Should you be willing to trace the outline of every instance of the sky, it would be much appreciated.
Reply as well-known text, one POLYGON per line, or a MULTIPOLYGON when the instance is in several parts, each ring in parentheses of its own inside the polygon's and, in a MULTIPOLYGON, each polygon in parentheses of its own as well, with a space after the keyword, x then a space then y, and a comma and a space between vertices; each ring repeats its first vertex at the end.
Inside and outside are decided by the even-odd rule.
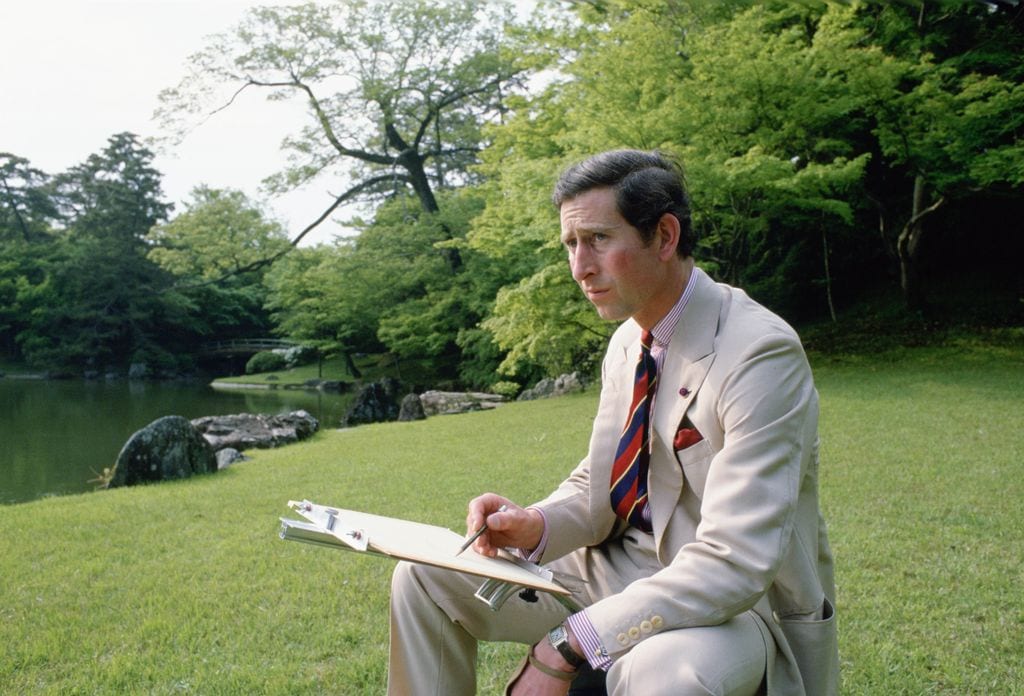
MULTIPOLYGON (((297 4, 291 0, 249 2, 237 0, 0 0, 0 150, 28 159, 32 166, 54 175, 85 161, 92 154, 101 152, 112 134, 129 131, 145 139, 167 135, 153 117, 160 90, 177 85, 184 75, 188 56, 204 46, 208 36, 230 30, 250 7, 263 4, 297 4)), ((302 122, 302 107, 296 103, 268 103, 254 93, 252 98, 219 113, 192 131, 180 145, 168 147, 146 142, 156 154, 153 164, 163 175, 163 194, 179 213, 193 188, 199 184, 241 190, 268 210, 293 238, 331 203, 329 182, 315 183, 298 192, 271 198, 260 190, 261 179, 278 171, 284 164, 279 142, 302 122)), ((304 239, 303 245, 330 241, 346 229, 328 220, 304 239)))

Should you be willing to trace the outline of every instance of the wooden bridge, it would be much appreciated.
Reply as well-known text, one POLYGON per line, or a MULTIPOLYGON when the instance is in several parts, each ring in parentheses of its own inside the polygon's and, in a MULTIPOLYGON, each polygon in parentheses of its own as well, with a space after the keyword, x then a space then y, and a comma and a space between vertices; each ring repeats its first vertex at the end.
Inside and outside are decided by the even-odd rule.
POLYGON ((239 355, 254 354, 261 351, 290 348, 299 345, 291 341, 271 338, 244 338, 206 342, 200 348, 200 354, 209 356, 218 355, 239 355))

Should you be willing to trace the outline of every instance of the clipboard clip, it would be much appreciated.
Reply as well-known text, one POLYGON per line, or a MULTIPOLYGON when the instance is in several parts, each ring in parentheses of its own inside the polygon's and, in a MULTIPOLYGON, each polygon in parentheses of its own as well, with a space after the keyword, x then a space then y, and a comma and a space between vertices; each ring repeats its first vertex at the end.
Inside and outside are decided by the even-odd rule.
POLYGON ((339 515, 339 510, 315 504, 307 500, 300 501, 289 501, 288 506, 307 519, 322 531, 333 536, 352 548, 361 551, 367 551, 369 540, 368 536, 364 530, 346 525, 339 515))

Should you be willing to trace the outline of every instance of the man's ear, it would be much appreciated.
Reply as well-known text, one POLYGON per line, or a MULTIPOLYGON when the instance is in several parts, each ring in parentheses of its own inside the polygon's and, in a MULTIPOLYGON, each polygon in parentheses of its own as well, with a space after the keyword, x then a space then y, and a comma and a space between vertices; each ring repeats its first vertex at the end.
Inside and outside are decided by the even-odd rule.
POLYGON ((665 213, 661 217, 658 222, 655 232, 655 240, 658 245, 658 256, 663 261, 667 261, 673 258, 677 253, 677 247, 679 242, 681 231, 680 223, 677 217, 669 213, 665 213))

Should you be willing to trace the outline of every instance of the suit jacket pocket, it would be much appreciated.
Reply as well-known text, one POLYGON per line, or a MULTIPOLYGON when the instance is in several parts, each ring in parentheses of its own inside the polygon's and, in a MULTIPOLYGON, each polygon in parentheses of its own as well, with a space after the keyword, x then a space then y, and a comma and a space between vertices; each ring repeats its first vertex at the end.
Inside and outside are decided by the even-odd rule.
POLYGON ((680 427, 675 436, 673 444, 676 452, 690 447, 703 440, 703 435, 696 428, 690 427, 680 427))
POLYGON ((686 448, 675 452, 676 458, 684 473, 685 484, 698 499, 703 499, 703 494, 709 467, 713 454, 710 443, 705 439, 701 439, 700 441, 686 448))
POLYGON ((839 668, 837 638, 834 609, 831 603, 825 598, 824 605, 824 618, 820 620, 794 620, 782 618, 776 619, 795 657, 804 685, 804 691, 809 696, 831 696, 838 693, 838 682, 839 668))

